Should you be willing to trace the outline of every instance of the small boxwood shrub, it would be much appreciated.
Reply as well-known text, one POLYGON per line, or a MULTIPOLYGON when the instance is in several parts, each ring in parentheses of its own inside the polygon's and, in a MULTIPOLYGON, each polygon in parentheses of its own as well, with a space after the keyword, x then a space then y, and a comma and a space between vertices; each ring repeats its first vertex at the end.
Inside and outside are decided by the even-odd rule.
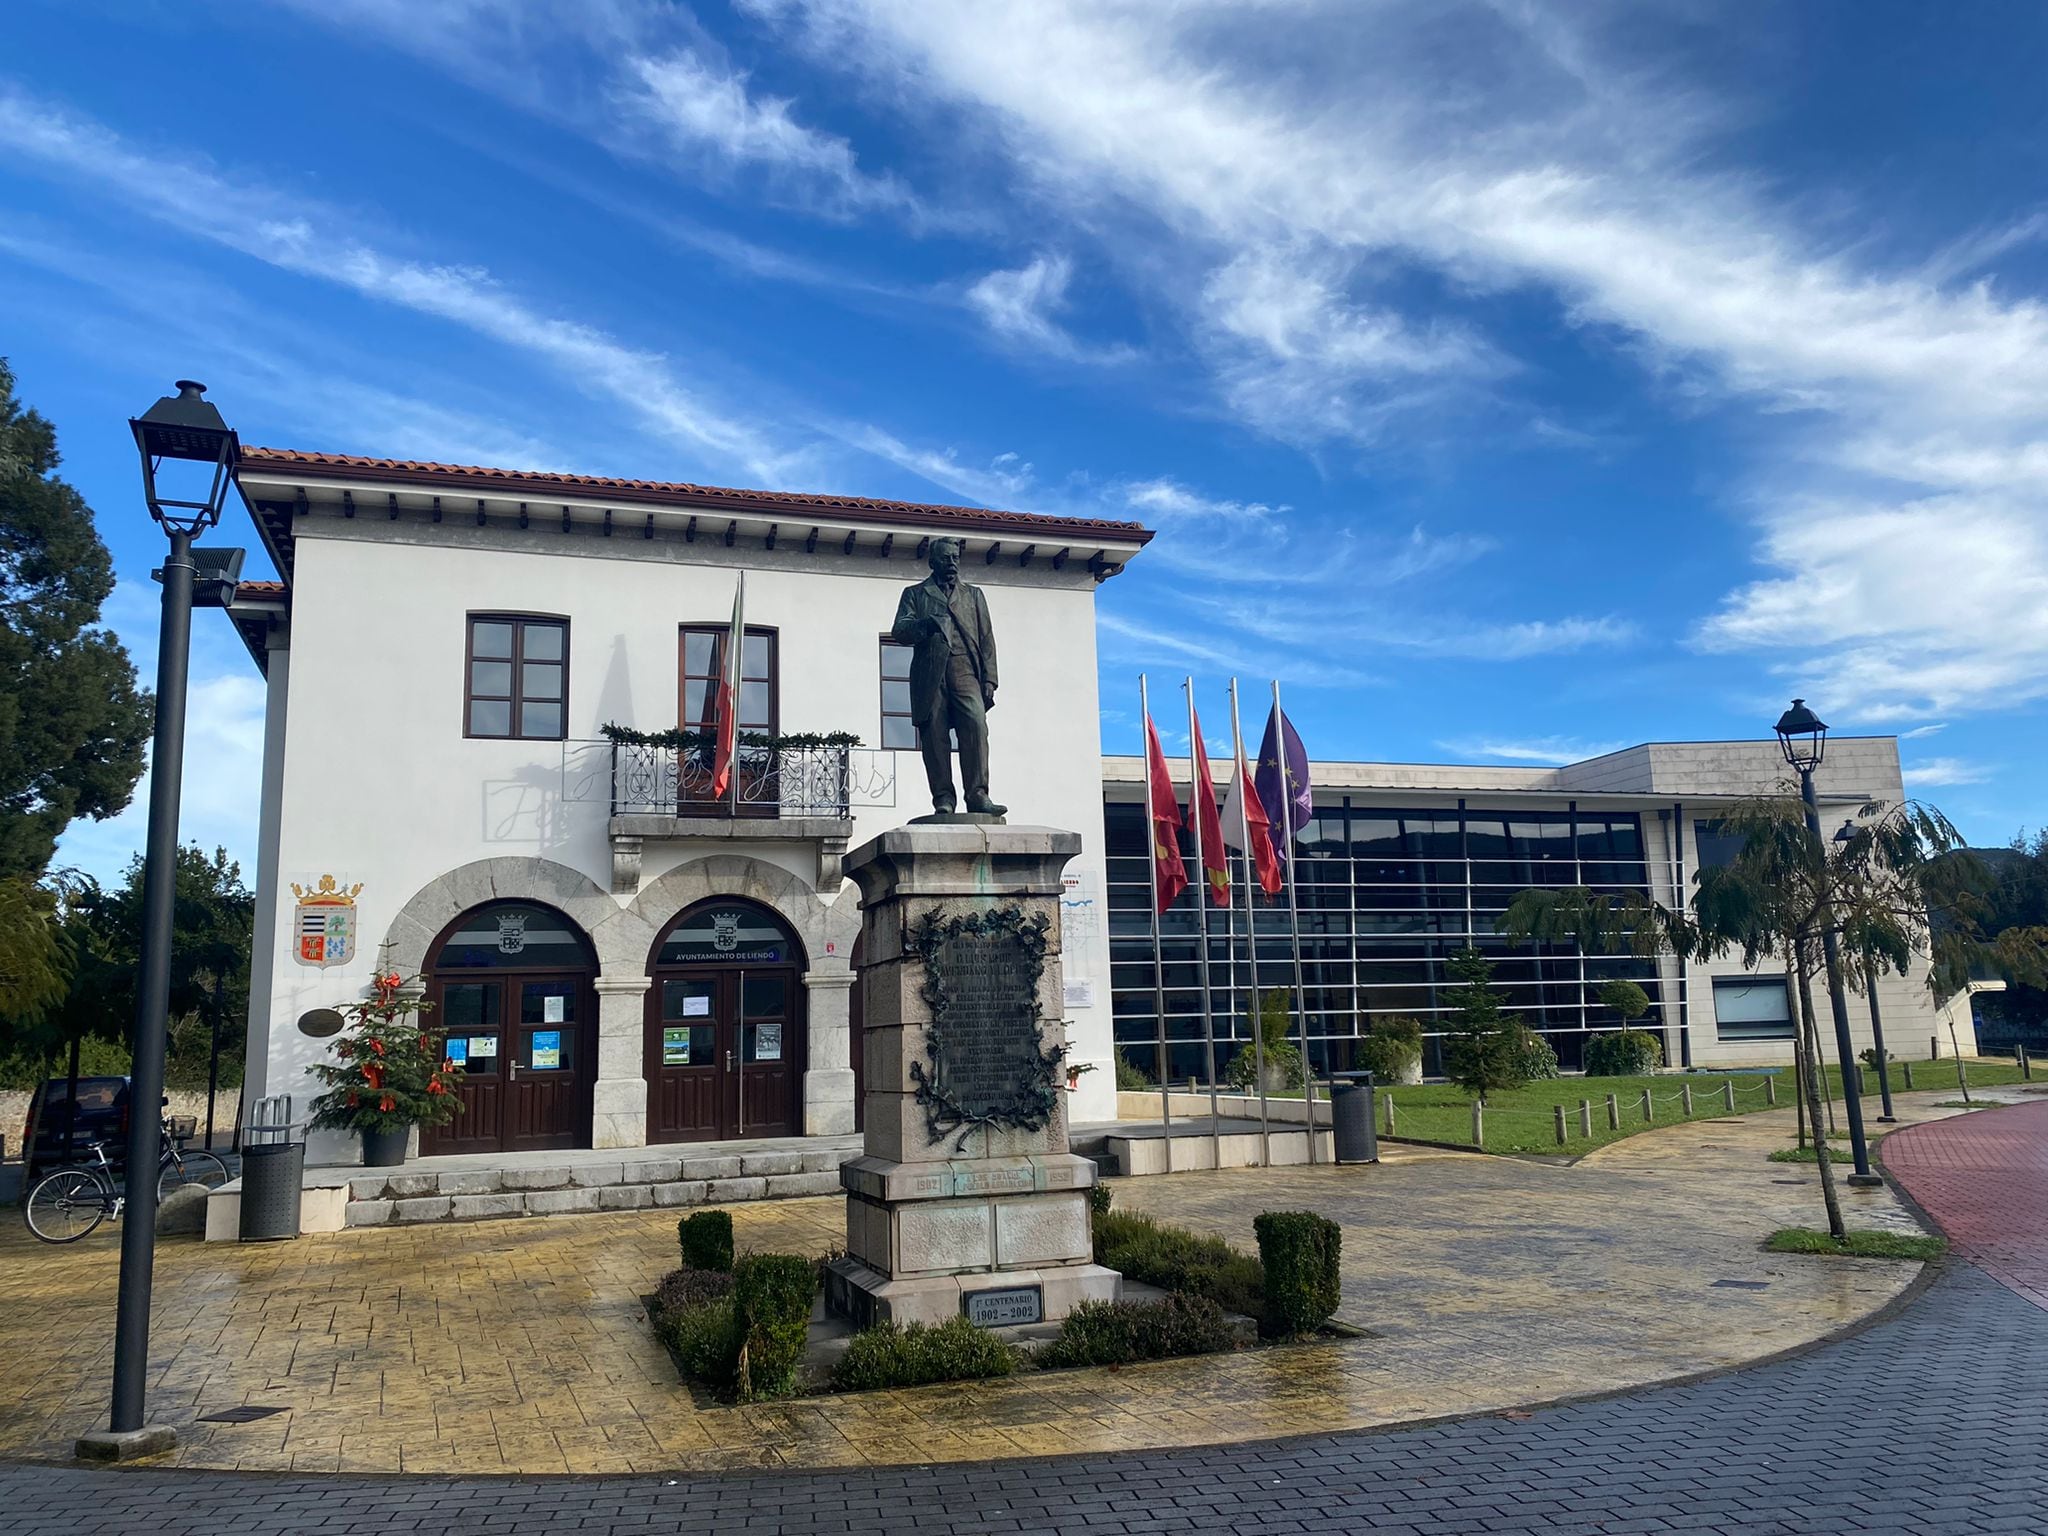
POLYGON ((1231 1349, 1236 1341, 1219 1305, 1206 1297, 1171 1292, 1157 1302, 1121 1301, 1090 1301, 1081 1303, 1063 1322, 1060 1335, 1037 1354, 1039 1364, 1050 1367, 1118 1365, 1135 1361, 1208 1353, 1231 1349))
POLYGON ((1625 1029, 1591 1036, 1584 1046, 1583 1064, 1586 1075, 1603 1077, 1647 1075, 1662 1064, 1662 1046, 1655 1036, 1643 1030, 1625 1029))
POLYGON ((1272 1337, 1293 1337, 1313 1332, 1333 1316, 1341 1300, 1341 1230, 1336 1223, 1310 1211, 1264 1212, 1254 1222, 1265 1280, 1265 1305, 1261 1320, 1262 1331, 1272 1337))
POLYGON ((1377 1081, 1383 1085, 1396 1082, 1420 1062, 1423 1048, 1423 1028, 1419 1020, 1403 1017, 1383 1017, 1374 1019, 1365 1038, 1357 1048, 1361 1066, 1374 1073, 1377 1081))
POLYGON ((676 1352, 685 1375, 723 1395, 736 1390, 739 1359, 743 1338, 732 1299, 728 1296, 688 1308, 662 1314, 658 1327, 664 1342, 676 1352))
POLYGON ((1519 1029, 1510 1056, 1512 1073, 1522 1083, 1560 1078, 1561 1070, 1555 1050, 1542 1035, 1524 1026, 1519 1029))
POLYGON ((1260 1260, 1232 1249, 1225 1241, 1161 1224, 1146 1216, 1113 1211, 1094 1218, 1094 1252, 1096 1261, 1142 1283, 1212 1299, 1227 1311, 1258 1317, 1264 1307, 1260 1260))
POLYGON ((732 1217, 728 1211, 714 1209, 694 1212, 681 1218, 677 1224, 683 1268, 732 1272, 734 1261, 732 1217))
POLYGON ((839 1391, 865 1391, 952 1381, 985 1379, 1010 1375, 1018 1366, 1019 1353, 993 1334, 958 1316, 938 1326, 882 1324, 857 1333, 832 1372, 831 1385, 839 1391))
POLYGON ((734 1265, 732 1300, 736 1322, 743 1336, 736 1374, 736 1387, 743 1401, 785 1395, 794 1390, 805 1347, 818 1273, 812 1259, 789 1255, 765 1254, 746 1256, 734 1265))
POLYGON ((1111 1209, 1113 1197, 1110 1188, 1099 1180, 1088 1188, 1089 1205, 1094 1216, 1099 1217, 1107 1214, 1111 1209))
POLYGON ((663 1278, 656 1293, 655 1306, 657 1317, 694 1308, 729 1295, 734 1281, 730 1272, 684 1267, 670 1272, 663 1278))

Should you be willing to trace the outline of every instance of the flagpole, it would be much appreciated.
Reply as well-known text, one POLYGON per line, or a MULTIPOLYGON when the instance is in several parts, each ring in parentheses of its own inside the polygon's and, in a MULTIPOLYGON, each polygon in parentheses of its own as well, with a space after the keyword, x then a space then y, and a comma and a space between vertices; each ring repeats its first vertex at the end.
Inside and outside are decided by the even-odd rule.
POLYGON ((1248 767, 1240 721, 1237 681, 1233 676, 1229 684, 1235 757, 1234 772, 1238 792, 1240 844, 1245 860, 1244 890, 1247 921, 1247 947, 1252 1008, 1252 1031, 1260 1124, 1261 1166, 1271 1166, 1268 1104, 1263 1052, 1263 1001, 1258 978, 1257 933, 1253 890, 1258 881, 1249 825, 1249 795, 1254 791, 1248 780, 1248 767))
POLYGON ((1156 853, 1157 823, 1155 819, 1151 764, 1151 726, 1147 679, 1142 672, 1139 679, 1141 702, 1141 723, 1145 733, 1140 752, 1144 763, 1146 860, 1150 898, 1149 905, 1157 1038, 1157 1052, 1166 1171, 1172 1172, 1172 1121, 1170 1105, 1171 1080, 1169 1067, 1163 975, 1161 915, 1158 891, 1158 866, 1156 853))
POLYGON ((1192 676, 1184 680, 1190 723, 1191 818, 1193 822, 1195 867, 1201 889, 1197 898, 1200 988, 1202 1000, 1206 1073, 1211 1112, 1212 1168, 1220 1168, 1220 1114, 1216 1079, 1215 1042, 1207 915, 1209 886, 1198 803, 1193 798, 1194 793, 1213 795, 1213 786, 1199 783, 1196 746, 1199 723, 1192 693, 1192 676))
POLYGON ((1285 782, 1287 762, 1286 719, 1281 703, 1280 686, 1276 678, 1271 684, 1280 769, 1285 787, 1282 844, 1285 856, 1293 972, 1304 1079, 1304 1093, 1308 1132, 1308 1160, 1311 1165, 1317 1163, 1315 1096, 1315 1085, 1309 1051, 1309 1036, 1296 881, 1294 786, 1285 782))

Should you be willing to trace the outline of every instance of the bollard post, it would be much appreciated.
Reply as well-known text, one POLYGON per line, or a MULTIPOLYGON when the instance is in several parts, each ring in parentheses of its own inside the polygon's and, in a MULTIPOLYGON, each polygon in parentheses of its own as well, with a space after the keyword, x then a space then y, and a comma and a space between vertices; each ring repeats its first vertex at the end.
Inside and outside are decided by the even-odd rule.
POLYGON ((1390 1137, 1394 1136, 1396 1132, 1396 1114, 1393 1096, 1390 1091, 1385 1099, 1385 1134, 1390 1137))
POLYGON ((1936 1036, 1930 1036, 1930 1060, 1936 1060, 1940 1059, 1939 1043, 1939 1038, 1937 1034, 1936 1036))
POLYGON ((1560 1104, 1554 1106, 1555 1132, 1558 1144, 1562 1146, 1567 1142, 1566 1117, 1565 1107, 1560 1104))
POLYGON ((1766 1096, 1767 1106, 1776 1107, 1777 1100, 1774 1076, 1766 1075, 1763 1080, 1766 1096))
POLYGON ((1606 1105, 1609 1128, 1616 1130, 1620 1129, 1621 1120, 1620 1109, 1617 1095, 1611 1093, 1606 1096, 1606 1105))
POLYGON ((1654 1110, 1652 1093, 1649 1089, 1645 1089, 1642 1096, 1642 1106, 1643 1118, 1646 1123, 1651 1123, 1654 1119, 1654 1110))
POLYGON ((1682 1105, 1684 1117, 1690 1118, 1694 1113, 1693 1091, 1690 1083, 1682 1084, 1682 1105))
POLYGON ((1913 1068, 1911 1061, 1902 1061, 1901 1065, 1905 1089, 1909 1091, 1914 1089, 1913 1068))
POLYGON ((2024 1045, 2017 1046, 2018 1062, 2024 1080, 2031 1081, 2031 1063, 2029 1053, 2024 1045))
POLYGON ((1733 1079, 1729 1078, 1724 1086, 1725 1090, 1724 1099, 1726 1110, 1732 1114, 1736 1109, 1736 1093, 1733 1079))
POLYGON ((1483 1134, 1483 1103, 1475 1099, 1472 1108, 1472 1142, 1475 1148, 1483 1150, 1484 1143, 1483 1134))
POLYGON ((1583 1138, 1590 1138, 1593 1133, 1591 1102, 1582 1098, 1579 1105, 1579 1119, 1580 1133, 1583 1138))

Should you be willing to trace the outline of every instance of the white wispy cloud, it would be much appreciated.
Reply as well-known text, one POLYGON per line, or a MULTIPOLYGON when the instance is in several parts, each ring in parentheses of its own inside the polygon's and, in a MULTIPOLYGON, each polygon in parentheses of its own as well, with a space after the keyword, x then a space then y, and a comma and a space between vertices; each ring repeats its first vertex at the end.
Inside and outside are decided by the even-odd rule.
POLYGON ((1994 770, 1992 766, 1961 758, 1944 756, 1924 759, 1902 766, 1903 783, 1912 787, 1962 786, 1984 782, 1993 776, 1994 770))
POLYGON ((1557 766, 1580 762, 1619 750, 1628 743, 1617 741, 1589 741, 1557 736, 1508 740, 1481 738, 1438 742, 1441 748, 1460 757, 1557 766))
POLYGON ((1135 354, 1122 345, 1099 346, 1082 343, 1064 326, 1059 317, 1068 306, 1068 292, 1073 276, 1073 263, 1064 255, 1038 255, 1020 268, 991 270, 966 289, 963 302, 998 338, 1066 360, 1096 363, 1124 362, 1135 354))

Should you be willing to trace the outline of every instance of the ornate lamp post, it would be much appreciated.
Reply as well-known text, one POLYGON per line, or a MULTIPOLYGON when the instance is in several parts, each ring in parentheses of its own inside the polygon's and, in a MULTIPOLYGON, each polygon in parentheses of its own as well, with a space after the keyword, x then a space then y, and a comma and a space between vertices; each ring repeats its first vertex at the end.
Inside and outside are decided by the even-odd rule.
POLYGON ((238 454, 238 439, 195 381, 180 380, 176 396, 163 398, 130 425, 139 450, 149 512, 169 536, 169 553, 157 575, 163 586, 145 871, 143 935, 130 1088, 130 1110, 110 1429, 80 1437, 76 1454, 99 1461, 155 1454, 176 1445, 171 1427, 146 1425, 145 1398, 156 1210, 156 1169, 159 1161, 177 847, 192 606, 224 606, 232 600, 243 551, 193 549, 194 536, 217 525, 238 454), (187 495, 172 496, 158 478, 167 460, 191 465, 187 495))
MULTIPOLYGON (((1860 1099, 1855 1079, 1854 1060, 1837 938, 1830 905, 1823 890, 1823 903, 1818 916, 1838 1054, 1843 1068, 1845 1111, 1850 1133, 1854 1170, 1847 1182, 1857 1186, 1881 1186, 1882 1179, 1871 1172, 1860 1099)), ((1827 853, 1821 828, 1813 775, 1823 759, 1828 727, 1797 698, 1773 727, 1786 762, 1798 773, 1807 829, 1824 868, 1827 853)))

